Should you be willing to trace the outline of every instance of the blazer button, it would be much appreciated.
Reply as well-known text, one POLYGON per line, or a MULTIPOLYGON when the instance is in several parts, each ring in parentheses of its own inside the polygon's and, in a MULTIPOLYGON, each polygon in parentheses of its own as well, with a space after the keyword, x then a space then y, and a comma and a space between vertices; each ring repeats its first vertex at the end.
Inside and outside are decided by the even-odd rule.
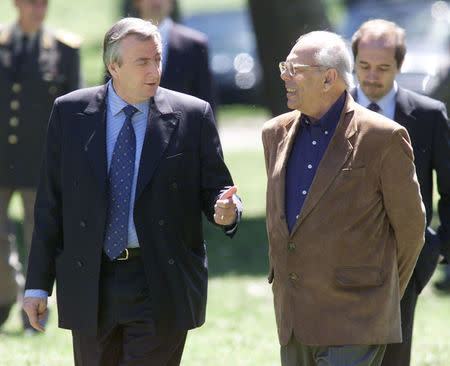
POLYGON ((83 219, 81 222, 80 220, 80 226, 84 228, 88 225, 86 223, 83 219))
POLYGON ((162 226, 166 223, 165 222, 163 219, 160 219, 158 222, 159 225, 162 226))
POLYGON ((170 258, 168 261, 168 264, 173 265, 175 263, 174 259, 170 258))
POLYGON ((85 265, 84 264, 81 260, 77 260, 76 263, 79 268, 81 268, 85 265))
POLYGON ((178 187, 177 183, 175 182, 171 184, 171 189, 174 191, 176 191, 178 187))
POLYGON ((293 250, 296 248, 296 244, 293 242, 289 242, 288 245, 288 249, 292 251, 293 250))
POLYGON ((294 273, 290 273, 289 275, 289 279, 294 281, 297 280, 298 280, 298 275, 294 273))

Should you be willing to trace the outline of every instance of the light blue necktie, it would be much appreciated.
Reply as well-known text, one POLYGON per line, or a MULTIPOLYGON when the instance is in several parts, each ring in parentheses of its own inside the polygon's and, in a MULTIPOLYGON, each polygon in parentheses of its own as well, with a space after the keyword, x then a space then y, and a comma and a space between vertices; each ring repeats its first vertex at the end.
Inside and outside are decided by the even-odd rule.
POLYGON ((108 192, 109 202, 106 227, 104 251, 112 261, 126 248, 128 239, 128 227, 130 203, 131 191, 134 173, 136 146, 136 138, 133 126, 131 122, 133 114, 138 111, 135 107, 128 105, 122 109, 126 117, 125 121, 116 141, 112 157, 109 174, 109 188, 108 192))

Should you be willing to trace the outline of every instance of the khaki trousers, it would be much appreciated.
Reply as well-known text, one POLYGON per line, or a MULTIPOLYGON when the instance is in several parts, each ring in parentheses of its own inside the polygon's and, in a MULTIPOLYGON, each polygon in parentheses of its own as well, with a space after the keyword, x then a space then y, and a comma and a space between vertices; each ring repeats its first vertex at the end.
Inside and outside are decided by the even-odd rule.
MULTIPOLYGON (((8 208, 12 195, 15 190, 8 188, 0 188, 0 283, 0 306, 13 304, 18 296, 20 302, 23 295, 24 277, 26 270, 27 263, 19 263, 18 258, 17 251, 14 246, 15 240, 15 228, 8 218, 7 213, 8 208)), ((24 240, 26 247, 26 257, 27 259, 31 245, 31 240, 34 223, 34 204, 36 196, 36 189, 19 189, 18 191, 22 197, 24 209, 24 217, 23 221, 24 229, 24 240)))
POLYGON ((282 366, 380 366, 382 362, 386 345, 355 345, 333 346, 309 346, 298 342, 293 335, 290 341, 287 345, 281 347, 280 353, 282 366))

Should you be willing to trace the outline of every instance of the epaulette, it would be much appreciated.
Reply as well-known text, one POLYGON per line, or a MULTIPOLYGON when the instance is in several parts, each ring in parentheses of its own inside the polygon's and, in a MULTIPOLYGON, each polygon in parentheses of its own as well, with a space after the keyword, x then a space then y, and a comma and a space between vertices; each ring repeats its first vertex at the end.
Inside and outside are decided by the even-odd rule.
POLYGON ((11 27, 8 27, 2 24, 0 24, 0 44, 6 44, 10 38, 11 34, 11 27))
POLYGON ((79 48, 82 42, 82 37, 76 34, 69 31, 63 30, 56 30, 55 32, 55 36, 58 41, 70 47, 75 49, 79 48))

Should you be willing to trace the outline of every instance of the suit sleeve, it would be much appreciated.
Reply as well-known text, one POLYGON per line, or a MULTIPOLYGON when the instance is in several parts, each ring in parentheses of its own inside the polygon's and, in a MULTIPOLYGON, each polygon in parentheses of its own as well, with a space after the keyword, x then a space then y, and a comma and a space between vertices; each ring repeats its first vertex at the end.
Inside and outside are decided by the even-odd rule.
POLYGON ((61 127, 59 119, 59 114, 57 100, 53 107, 47 132, 47 137, 41 169, 40 181, 37 192, 34 215, 35 223, 27 273, 26 285, 25 289, 41 289, 46 291, 51 295, 55 278, 55 269, 54 260, 63 244, 62 221, 60 165, 61 149, 61 127))
POLYGON ((425 210, 420 193, 419 185, 415 171, 413 152, 407 132, 403 127, 394 131, 388 146, 381 160, 381 187, 385 209, 387 213, 391 227, 395 236, 397 247, 397 259, 399 278, 400 292, 402 297, 410 278, 424 242, 424 237, 426 222, 425 210))
POLYGON ((433 167, 436 173, 438 193, 440 197, 438 201, 438 212, 440 220, 440 225, 438 229, 438 233, 441 244, 441 252, 450 263, 450 135, 450 128, 444 103, 441 107, 438 113, 437 121, 433 137, 432 159, 433 167))
MULTIPOLYGON (((225 164, 218 132, 216 127, 212 110, 207 102, 205 108, 202 118, 202 126, 200 140, 201 174, 201 183, 203 210, 209 221, 214 222, 214 206, 216 201, 220 196, 223 191, 233 185, 233 181, 228 169, 225 164)), ((238 205, 238 221, 242 212, 241 205, 238 205)), ((234 234, 235 230, 229 233, 234 234)), ((230 231, 230 226, 226 230, 230 231)))

